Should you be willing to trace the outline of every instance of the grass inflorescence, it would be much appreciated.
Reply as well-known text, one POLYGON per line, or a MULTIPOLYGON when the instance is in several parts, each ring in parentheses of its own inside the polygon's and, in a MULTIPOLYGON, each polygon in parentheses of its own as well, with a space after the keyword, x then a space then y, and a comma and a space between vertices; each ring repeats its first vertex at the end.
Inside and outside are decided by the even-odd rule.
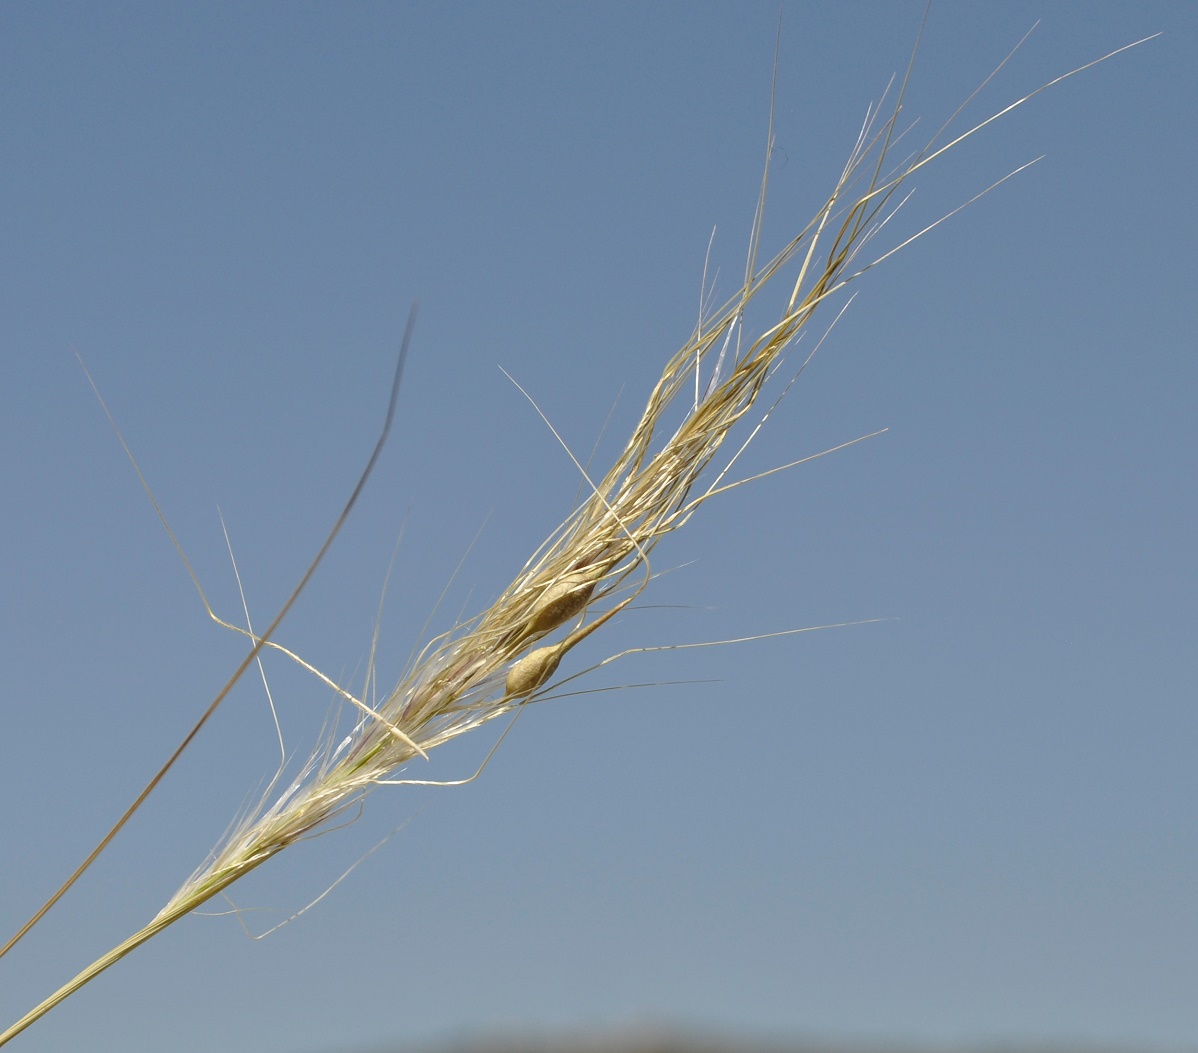
MULTIPOLYGON (((595 478, 579 463, 585 496, 486 610, 426 645, 391 692, 374 705, 336 688, 358 714, 351 734, 316 751, 287 788, 249 813, 148 924, 108 952, 0 1035, 1 1046, 118 960, 291 845, 320 831, 380 786, 422 781, 402 777, 403 766, 454 738, 509 714, 550 692, 569 652, 639 597, 651 579, 650 559, 659 542, 684 525, 707 500, 746 481, 729 474, 769 410, 747 419, 790 348, 828 301, 863 273, 947 217, 871 256, 862 253, 901 205, 910 178, 945 151, 1063 78, 1056 79, 953 138, 939 137, 896 165, 892 157, 902 111, 903 85, 888 110, 870 109, 834 188, 809 222, 768 263, 758 264, 768 178, 768 162, 752 230, 743 284, 723 306, 702 316, 693 333, 665 364, 631 436, 604 475, 595 478), (756 333, 748 330, 748 306, 788 273, 776 319, 756 333), (746 432, 734 451, 725 450, 731 435, 746 432)), ((255 635, 245 660, 196 726, 196 731, 264 647, 281 649, 270 637, 307 580, 307 575, 267 630, 255 635)), ((173 763, 193 731, 96 851, 7 947, 15 943, 90 863, 173 763)), ((347 505, 348 513, 374 459, 347 505)))

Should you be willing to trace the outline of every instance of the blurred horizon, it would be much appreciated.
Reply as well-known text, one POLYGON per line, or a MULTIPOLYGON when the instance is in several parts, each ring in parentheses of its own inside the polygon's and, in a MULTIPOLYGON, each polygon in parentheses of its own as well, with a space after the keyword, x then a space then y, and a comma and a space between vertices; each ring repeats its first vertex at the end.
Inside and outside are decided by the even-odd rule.
POLYGON ((683 1028, 653 1027, 631 1027, 619 1029, 601 1029, 552 1035, 530 1032, 525 1034, 476 1037, 429 1046, 384 1045, 360 1049, 301 1050, 296 1053, 1190 1053, 1196 1046, 1152 1046, 1057 1042, 941 1042, 926 1044, 904 1042, 803 1039, 783 1040, 747 1037, 738 1038, 725 1034, 708 1035, 683 1028))

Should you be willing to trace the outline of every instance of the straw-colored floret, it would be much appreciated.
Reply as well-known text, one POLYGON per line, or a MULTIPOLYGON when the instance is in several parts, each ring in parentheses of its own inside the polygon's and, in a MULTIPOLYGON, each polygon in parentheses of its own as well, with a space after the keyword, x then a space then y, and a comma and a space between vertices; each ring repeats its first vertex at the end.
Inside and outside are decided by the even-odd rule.
POLYGON ((518 659, 511 667, 505 679, 505 688, 507 696, 514 699, 526 698, 548 681, 556 671, 560 663, 564 649, 561 644, 539 647, 518 659))
POLYGON ((583 610, 591 600, 596 583, 592 575, 578 571, 567 574, 547 586, 537 602, 527 627, 530 636, 540 636, 553 630, 583 610))

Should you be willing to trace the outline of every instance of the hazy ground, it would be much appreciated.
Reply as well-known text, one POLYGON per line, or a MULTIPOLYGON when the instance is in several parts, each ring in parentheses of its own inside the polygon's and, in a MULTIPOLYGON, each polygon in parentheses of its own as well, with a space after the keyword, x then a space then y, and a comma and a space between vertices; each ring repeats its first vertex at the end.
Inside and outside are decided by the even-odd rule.
POLYGON ((362 1053, 1191 1053, 1179 1047, 1142 1047, 1051 1042, 1037 1043, 992 1043, 924 1045, 874 1042, 840 1043, 816 1040, 770 1041, 722 1036, 710 1038, 676 1032, 618 1032, 592 1035, 518 1036, 466 1041, 416 1049, 400 1045, 375 1048, 362 1053))

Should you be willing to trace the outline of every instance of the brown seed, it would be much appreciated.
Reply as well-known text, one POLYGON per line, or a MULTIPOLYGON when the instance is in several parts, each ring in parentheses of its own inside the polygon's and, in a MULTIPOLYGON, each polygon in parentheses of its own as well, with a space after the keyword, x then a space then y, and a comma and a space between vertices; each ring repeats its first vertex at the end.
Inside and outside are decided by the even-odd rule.
POLYGON ((516 661, 509 670, 506 679, 506 693, 512 697, 525 697, 531 694, 551 677, 558 667, 563 649, 561 643, 535 649, 516 661))
POLYGON ((529 635, 541 635, 554 629, 586 607, 594 591, 595 583, 586 572, 576 571, 565 575, 551 583, 544 591, 528 624, 529 635))

